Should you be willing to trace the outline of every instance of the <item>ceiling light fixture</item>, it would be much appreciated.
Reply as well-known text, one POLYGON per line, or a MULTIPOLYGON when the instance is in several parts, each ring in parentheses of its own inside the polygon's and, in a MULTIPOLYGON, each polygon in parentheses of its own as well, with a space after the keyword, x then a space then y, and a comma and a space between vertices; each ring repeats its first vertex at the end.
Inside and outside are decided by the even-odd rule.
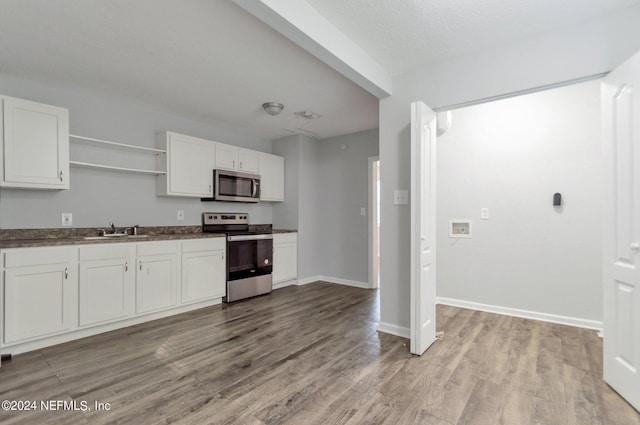
POLYGON ((284 106, 283 104, 275 102, 267 102, 262 105, 262 106, 265 111, 266 112, 271 115, 274 116, 278 115, 283 110, 284 106))
POLYGON ((321 117, 322 116, 318 114, 310 111, 304 110, 303 111, 299 111, 294 113, 296 116, 311 120, 316 119, 321 117))

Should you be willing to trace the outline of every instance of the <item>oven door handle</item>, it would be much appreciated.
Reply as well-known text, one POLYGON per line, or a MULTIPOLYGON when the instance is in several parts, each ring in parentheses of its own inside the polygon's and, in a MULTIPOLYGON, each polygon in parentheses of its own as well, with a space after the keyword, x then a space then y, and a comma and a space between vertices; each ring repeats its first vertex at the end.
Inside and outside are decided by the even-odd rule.
POLYGON ((271 234, 259 234, 257 235, 239 235, 229 236, 228 235, 227 240, 231 242, 236 241, 240 241, 261 240, 266 240, 273 239, 273 235, 271 234))

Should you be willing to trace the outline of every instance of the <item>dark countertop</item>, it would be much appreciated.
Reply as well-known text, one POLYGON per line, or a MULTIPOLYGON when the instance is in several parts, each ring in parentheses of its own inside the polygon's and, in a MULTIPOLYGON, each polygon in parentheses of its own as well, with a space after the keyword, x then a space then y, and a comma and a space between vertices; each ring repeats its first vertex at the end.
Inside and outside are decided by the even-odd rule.
MULTIPOLYGON (((143 236, 133 237, 88 239, 84 238, 98 236, 99 228, 71 228, 63 229, 59 228, 43 229, 0 229, 0 249, 28 247, 39 247, 69 245, 78 245, 139 242, 196 239, 225 237, 225 234, 211 233, 202 233, 201 226, 161 226, 159 227, 138 227, 138 234, 143 236)), ((118 232, 123 231, 119 227, 118 232)))
MULTIPOLYGON (((156 226, 152 227, 138 227, 138 237, 107 238, 95 239, 84 239, 88 237, 94 237, 99 235, 99 228, 52 228, 30 229, 0 229, 0 249, 28 247, 41 247, 52 246, 121 243, 196 239, 225 237, 224 233, 202 233, 202 226, 156 226)), ((249 225, 252 230, 261 230, 271 229, 271 225, 267 224, 249 225)), ((273 233, 296 233, 298 230, 278 229, 272 229, 273 233)), ((118 228, 118 232, 122 232, 124 228, 118 228)))
POLYGON ((274 234, 291 233, 296 233, 299 231, 296 229, 272 229, 272 231, 274 234))

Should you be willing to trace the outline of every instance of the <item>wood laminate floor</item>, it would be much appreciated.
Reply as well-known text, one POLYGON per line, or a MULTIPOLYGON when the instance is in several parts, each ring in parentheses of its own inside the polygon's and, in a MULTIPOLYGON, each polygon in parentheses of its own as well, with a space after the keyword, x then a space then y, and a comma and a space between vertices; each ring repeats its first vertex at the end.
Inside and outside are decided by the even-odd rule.
POLYGON ((0 368, 0 400, 74 401, 80 410, 85 402, 90 410, 0 412, 1 424, 247 424, 315 424, 552 425, 640 425, 640 415, 602 381, 602 343, 594 331, 438 305, 438 328, 446 332, 421 358, 408 354, 408 340, 376 332, 379 308, 377 292, 319 282, 301 287, 286 287, 266 296, 230 305, 216 306, 20 355, 0 368), (110 411, 95 410, 95 402, 110 403, 110 411))

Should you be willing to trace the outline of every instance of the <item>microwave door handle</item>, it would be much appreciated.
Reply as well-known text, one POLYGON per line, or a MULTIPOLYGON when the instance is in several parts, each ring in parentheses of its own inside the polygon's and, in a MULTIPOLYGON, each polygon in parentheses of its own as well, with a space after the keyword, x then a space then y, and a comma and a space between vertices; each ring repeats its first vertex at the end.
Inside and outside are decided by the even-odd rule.
POLYGON ((257 183, 255 179, 252 179, 252 197, 254 198, 256 197, 257 187, 257 183))

